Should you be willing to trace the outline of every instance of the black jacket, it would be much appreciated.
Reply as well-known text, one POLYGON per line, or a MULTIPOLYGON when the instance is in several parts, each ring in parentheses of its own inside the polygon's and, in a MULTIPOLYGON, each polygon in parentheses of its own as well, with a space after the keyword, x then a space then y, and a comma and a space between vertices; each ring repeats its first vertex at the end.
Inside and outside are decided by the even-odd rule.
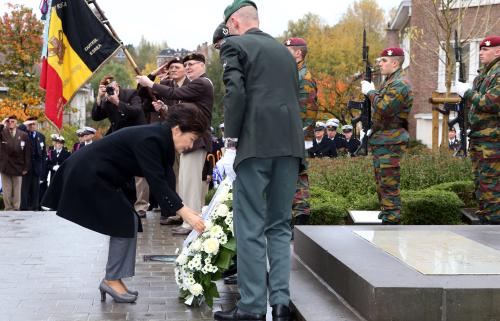
POLYGON ((349 154, 352 156, 354 156, 353 154, 355 153, 361 144, 359 140, 357 138, 353 137, 351 137, 351 138, 348 142, 346 139, 349 154))
POLYGON ((140 98, 135 90, 127 89, 120 89, 119 94, 119 105, 117 106, 107 101, 101 101, 101 105, 94 104, 92 111, 92 119, 95 121, 99 121, 108 118, 111 124, 111 125, 106 134, 107 135, 122 128, 133 126, 146 124, 144 113, 142 107, 142 103, 140 98))
POLYGON ((30 143, 31 157, 31 166, 29 170, 36 176, 43 177, 44 175, 46 166, 47 148, 44 135, 38 131, 34 131, 35 134, 33 138, 33 132, 28 132, 25 125, 19 125, 18 129, 26 131, 30 143))
POLYGON ((162 214, 166 216, 179 210, 183 205, 182 201, 175 191, 175 177, 172 167, 175 158, 174 145, 172 139, 171 130, 167 125, 153 124, 155 125, 136 126, 123 129, 89 145, 73 154, 64 162, 57 172, 42 202, 44 206, 57 210, 57 215, 97 232, 116 237, 134 237, 134 219, 135 211, 133 206, 126 198, 123 189, 130 180, 136 176, 145 177, 152 193, 162 209, 162 214))
POLYGON ((47 156, 47 175, 50 171, 51 175, 51 178, 53 178, 56 172, 53 168, 53 167, 57 165, 61 166, 64 161, 68 158, 69 158, 71 154, 70 153, 66 148, 67 147, 63 147, 58 155, 57 151, 54 149, 50 149, 47 156))
POLYGON ((309 155, 311 158, 320 157, 337 157, 337 152, 335 142, 330 139, 325 135, 318 145, 315 138, 314 140, 313 138, 313 147, 311 147, 308 151, 309 155))
MULTIPOLYGON (((190 102, 198 106, 208 120, 208 127, 210 127, 214 98, 214 91, 212 82, 208 79, 205 73, 198 78, 191 81, 181 87, 175 87, 158 84, 153 84, 153 91, 158 94, 159 97, 170 100, 177 100, 180 102, 190 102)), ((191 151, 203 148, 209 153, 211 150, 211 135, 209 129, 202 137, 196 140, 191 151)))

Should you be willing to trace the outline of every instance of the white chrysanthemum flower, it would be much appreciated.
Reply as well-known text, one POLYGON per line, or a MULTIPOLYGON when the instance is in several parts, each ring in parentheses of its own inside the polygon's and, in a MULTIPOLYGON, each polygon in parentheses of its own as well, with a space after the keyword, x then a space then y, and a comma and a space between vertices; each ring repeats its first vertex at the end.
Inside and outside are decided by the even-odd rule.
POLYGON ((210 229, 213 225, 212 221, 210 220, 206 221, 204 221, 205 229, 205 231, 209 231, 210 229))
POLYGON ((218 253, 219 247, 219 242, 217 239, 213 238, 209 238, 203 242, 203 250, 208 254, 216 255, 218 253))
POLYGON ((189 287, 189 291, 195 296, 198 296, 202 294, 203 293, 203 289, 201 285, 199 283, 195 283, 189 287))
POLYGON ((226 217, 229 212, 229 208, 224 204, 219 204, 215 212, 216 217, 226 217))
POLYGON ((233 195, 230 191, 230 193, 228 193, 226 198, 228 199, 226 200, 233 200, 233 195))
POLYGON ((219 239, 219 241, 221 245, 225 245, 228 241, 227 235, 225 234, 223 234, 219 239))
POLYGON ((224 233, 223 228, 219 225, 213 225, 209 231, 210 236, 214 238, 220 238, 224 233))
POLYGON ((186 264, 188 260, 188 257, 186 255, 182 254, 181 254, 177 257, 176 262, 177 264, 182 265, 186 264))
POLYGON ((202 241, 201 243, 200 239, 196 239, 191 243, 189 247, 191 252, 198 252, 200 251, 202 246, 202 241))

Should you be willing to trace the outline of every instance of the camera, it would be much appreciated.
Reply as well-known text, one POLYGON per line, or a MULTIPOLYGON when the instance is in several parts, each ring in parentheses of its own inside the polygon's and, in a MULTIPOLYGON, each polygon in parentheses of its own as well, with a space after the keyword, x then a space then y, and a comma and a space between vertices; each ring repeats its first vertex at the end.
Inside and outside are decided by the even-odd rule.
POLYGON ((109 85, 107 86, 106 87, 106 93, 110 96, 114 95, 115 93, 114 87, 109 85))

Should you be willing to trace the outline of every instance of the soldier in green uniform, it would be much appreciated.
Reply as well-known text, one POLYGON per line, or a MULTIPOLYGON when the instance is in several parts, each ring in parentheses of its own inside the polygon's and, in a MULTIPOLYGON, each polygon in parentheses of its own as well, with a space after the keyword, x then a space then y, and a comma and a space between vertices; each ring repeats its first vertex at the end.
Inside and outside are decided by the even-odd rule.
POLYGON ((370 98, 372 106, 373 122, 369 140, 370 148, 372 153, 377 191, 381 209, 379 216, 384 224, 398 224, 400 220, 401 203, 400 194, 400 160, 409 140, 408 125, 408 117, 412 106, 413 96, 410 86, 403 78, 401 66, 404 61, 404 51, 400 48, 387 48, 381 52, 378 64, 381 74, 386 77, 380 90, 375 90, 373 83, 365 81, 361 82, 363 94, 370 98))
POLYGON ((268 292, 274 320, 290 320, 290 303, 289 283, 290 271, 291 209, 299 171, 299 165, 304 156, 304 141, 299 106, 298 76, 296 63, 286 48, 272 37, 260 30, 257 8, 254 2, 246 0, 235 0, 224 12, 226 26, 232 36, 224 39, 220 46, 221 62, 224 69, 223 80, 226 87, 226 93, 223 101, 226 147, 236 144, 236 155, 234 166, 236 175, 233 192, 234 229, 237 246, 238 286, 241 297, 236 307, 228 311, 219 311, 214 314, 214 320, 265 320, 268 292), (269 262, 269 278, 267 283, 267 262, 269 262))
POLYGON ((500 71, 500 36, 491 36, 484 39, 480 44, 479 58, 483 66, 479 75, 475 79, 472 86, 466 83, 457 82, 457 93, 471 106, 468 112, 470 147, 470 152, 475 177, 476 189, 476 197, 479 202, 479 209, 477 213, 484 224, 500 224, 500 131, 499 127, 500 121, 500 85, 499 81, 500 71))
MULTIPOLYGON (((290 52, 297 63, 299 78, 299 95, 300 113, 306 144, 311 145, 314 135, 314 128, 318 113, 317 90, 316 82, 311 73, 308 69, 305 62, 305 58, 307 54, 307 44, 305 40, 301 38, 289 38, 283 43, 290 52)), ((310 210, 309 197, 310 199, 309 184, 307 166, 302 167, 299 176, 297 183, 297 187, 292 208, 293 217, 295 218, 295 225, 306 225, 309 218, 310 210)))

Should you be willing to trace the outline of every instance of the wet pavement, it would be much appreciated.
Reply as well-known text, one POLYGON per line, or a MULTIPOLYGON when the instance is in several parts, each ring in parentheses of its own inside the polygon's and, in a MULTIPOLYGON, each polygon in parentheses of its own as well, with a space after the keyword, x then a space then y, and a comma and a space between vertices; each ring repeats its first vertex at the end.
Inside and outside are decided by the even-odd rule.
MULTIPOLYGON (((140 291, 136 304, 117 304, 108 296, 106 302, 101 302, 98 286, 103 277, 107 258, 109 237, 86 229, 58 217, 52 212, 0 212, 0 321, 113 320, 212 320, 213 312, 208 307, 190 308, 179 301, 177 285, 174 280, 174 265, 170 263, 144 261, 144 256, 151 255, 175 254, 175 250, 182 245, 183 238, 171 236, 171 226, 159 226, 159 213, 148 211, 148 217, 143 220, 144 233, 139 233, 136 272, 135 278, 125 280, 128 287, 140 291)), ((226 286, 220 281, 218 286, 221 297, 214 303, 214 310, 231 308, 237 300, 237 290, 235 286, 226 286)))

